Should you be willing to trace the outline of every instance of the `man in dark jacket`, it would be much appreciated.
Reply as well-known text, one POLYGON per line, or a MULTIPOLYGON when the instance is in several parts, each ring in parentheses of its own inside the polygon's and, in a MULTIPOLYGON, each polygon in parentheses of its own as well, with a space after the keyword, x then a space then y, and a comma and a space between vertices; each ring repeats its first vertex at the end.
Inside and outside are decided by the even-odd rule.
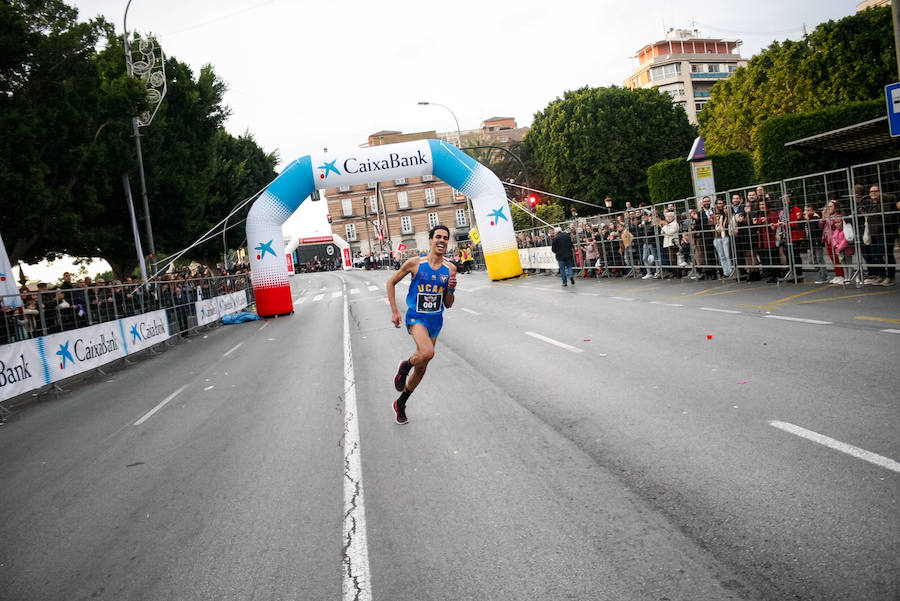
POLYGON ((563 286, 567 286, 567 277, 571 284, 575 285, 573 266, 573 246, 570 234, 556 227, 556 235, 552 242, 551 249, 557 259, 563 286))

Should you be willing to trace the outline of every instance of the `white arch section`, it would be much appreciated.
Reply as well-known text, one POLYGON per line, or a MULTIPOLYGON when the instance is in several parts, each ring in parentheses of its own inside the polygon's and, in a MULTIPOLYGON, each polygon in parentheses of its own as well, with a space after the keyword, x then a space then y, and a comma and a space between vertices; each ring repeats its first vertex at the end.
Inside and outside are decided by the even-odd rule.
POLYGON ((521 275, 522 271, 515 239, 511 213, 503 185, 491 171, 455 147, 442 141, 430 139, 337 152, 306 155, 294 161, 269 185, 255 202, 248 215, 246 228, 253 284, 258 313, 263 316, 287 314, 293 311, 288 276, 284 268, 281 226, 314 190, 408 177, 434 175, 470 197, 488 272, 493 281, 521 275))

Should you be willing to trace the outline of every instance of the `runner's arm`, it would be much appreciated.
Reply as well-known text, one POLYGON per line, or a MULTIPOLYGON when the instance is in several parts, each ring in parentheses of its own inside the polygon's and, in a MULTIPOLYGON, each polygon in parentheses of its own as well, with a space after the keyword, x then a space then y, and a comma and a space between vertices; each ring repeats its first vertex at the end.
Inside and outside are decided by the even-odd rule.
POLYGON ((446 308, 451 308, 455 301, 455 296, 454 294, 457 283, 457 269, 455 265, 449 263, 448 267, 450 271, 450 276, 448 281, 448 285, 443 294, 443 303, 446 308))
POLYGON ((414 274, 417 269, 419 262, 419 257, 414 257, 406 261, 395 274, 390 277, 387 283, 386 288, 387 295, 392 314, 392 322, 395 327, 399 328, 401 319, 395 296, 395 286, 408 274, 414 274))

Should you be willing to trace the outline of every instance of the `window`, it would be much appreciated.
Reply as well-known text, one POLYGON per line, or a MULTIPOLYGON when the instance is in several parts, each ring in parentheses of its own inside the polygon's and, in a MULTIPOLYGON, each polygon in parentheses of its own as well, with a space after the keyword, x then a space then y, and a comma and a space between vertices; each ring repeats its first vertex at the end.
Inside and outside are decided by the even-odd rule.
POLYGON ((402 177, 394 179, 394 184, 397 185, 406 185, 407 183, 407 179, 402 177))
POLYGON ((408 195, 406 191, 397 192, 397 201, 398 209, 409 209, 408 195))
POLYGON ((341 185, 343 186, 339 186, 339 192, 344 193, 349 192, 351 188, 349 185, 341 185))
POLYGON ((342 199, 342 204, 343 216, 353 216, 352 202, 352 198, 347 197, 342 199))
POLYGON ((376 189, 376 182, 370 182, 366 184, 367 189, 376 189))
POLYGON ((413 233, 413 230, 410 216, 401 216, 401 229, 403 234, 409 234, 413 233))
POLYGON ((465 227, 469 224, 467 224, 466 209, 456 209, 456 227, 465 227))
POLYGON ((425 199, 426 205, 436 205, 437 203, 435 194, 435 190, 432 188, 425 188, 425 199))
POLYGON ((729 64, 728 67, 728 73, 733 73, 736 71, 737 67, 737 65, 733 64, 729 64))
POLYGON ((378 204, 376 195, 372 195, 368 197, 369 207, 369 212, 377 215, 378 209, 378 204))
POLYGON ((695 103, 695 109, 697 113, 701 112, 703 109, 705 105, 705 103, 695 103))
POLYGON ((458 190, 454 188, 452 191, 453 195, 454 202, 465 202, 465 195, 464 195, 458 190))
POLYGON ((348 241, 356 241, 357 237, 355 224, 351 223, 345 225, 345 229, 346 237, 348 241))
POLYGON ((720 72, 720 65, 718 64, 708 64, 707 67, 707 72, 712 73, 716 73, 720 72))
POLYGON ((422 182, 433 182, 434 180, 434 176, 430 174, 427 174, 422 176, 422 182))
POLYGON ((650 81, 663 79, 675 76, 681 74, 681 63, 672 63, 665 65, 658 66, 650 69, 650 81))
POLYGON ((438 213, 434 212, 428 214, 429 228, 429 229, 434 227, 439 224, 439 220, 438 213))

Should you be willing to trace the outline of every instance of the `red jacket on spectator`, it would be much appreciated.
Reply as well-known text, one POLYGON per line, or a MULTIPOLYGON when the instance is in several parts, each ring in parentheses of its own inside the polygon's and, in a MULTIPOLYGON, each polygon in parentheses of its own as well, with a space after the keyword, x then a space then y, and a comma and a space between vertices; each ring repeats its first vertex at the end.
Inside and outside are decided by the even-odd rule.
POLYGON ((766 223, 758 225, 758 247, 765 249, 776 248, 775 230, 773 228, 779 226, 778 216, 775 211, 767 211, 765 215, 766 223))

